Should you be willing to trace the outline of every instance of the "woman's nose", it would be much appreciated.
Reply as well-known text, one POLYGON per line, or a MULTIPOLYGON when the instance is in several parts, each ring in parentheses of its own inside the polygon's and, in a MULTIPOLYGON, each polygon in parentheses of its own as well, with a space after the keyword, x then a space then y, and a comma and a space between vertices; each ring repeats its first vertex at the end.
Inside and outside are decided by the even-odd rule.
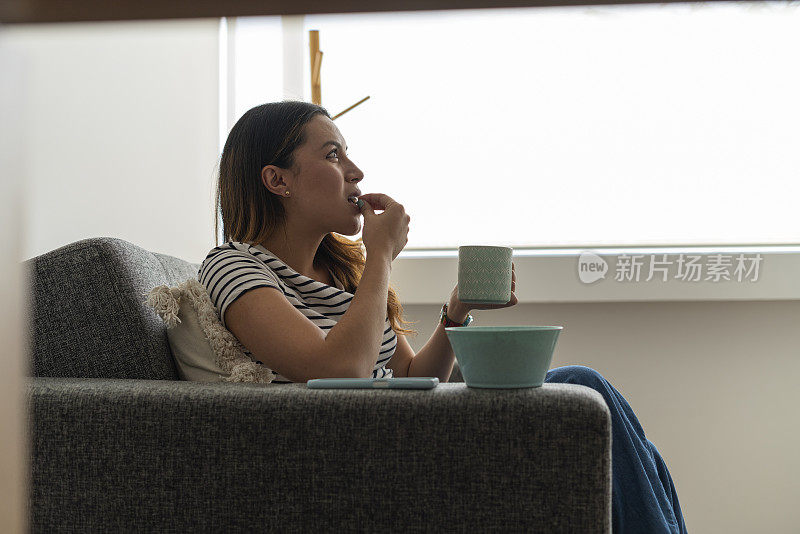
POLYGON ((356 182, 361 180, 364 176, 363 171, 356 165, 354 161, 350 160, 348 156, 348 161, 349 165, 347 167, 349 173, 345 172, 350 175, 348 181, 352 182, 356 182))

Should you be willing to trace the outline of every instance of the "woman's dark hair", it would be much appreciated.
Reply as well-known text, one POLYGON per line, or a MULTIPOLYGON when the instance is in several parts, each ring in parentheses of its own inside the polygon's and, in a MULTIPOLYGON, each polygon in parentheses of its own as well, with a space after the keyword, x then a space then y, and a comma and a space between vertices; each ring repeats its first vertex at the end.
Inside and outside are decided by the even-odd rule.
MULTIPOLYGON (((304 127, 317 114, 331 117, 325 108, 308 102, 287 100, 259 105, 247 111, 232 128, 227 138, 221 157, 215 199, 215 210, 221 214, 223 226, 223 240, 258 244, 266 242, 279 228, 285 229, 286 216, 283 205, 278 196, 267 189, 260 180, 263 166, 272 165, 285 169, 295 169, 294 151, 305 142, 304 127)), ((323 239, 314 258, 314 264, 327 268, 342 282, 346 292, 355 293, 365 267, 366 252, 362 237, 355 241, 334 233, 328 233, 323 239)), ((388 293, 387 314, 394 332, 405 335, 419 333, 414 330, 408 330, 399 326, 410 324, 402 319, 402 307, 395 291, 390 285, 388 293)), ((215 218, 215 243, 219 234, 217 216, 215 218)))

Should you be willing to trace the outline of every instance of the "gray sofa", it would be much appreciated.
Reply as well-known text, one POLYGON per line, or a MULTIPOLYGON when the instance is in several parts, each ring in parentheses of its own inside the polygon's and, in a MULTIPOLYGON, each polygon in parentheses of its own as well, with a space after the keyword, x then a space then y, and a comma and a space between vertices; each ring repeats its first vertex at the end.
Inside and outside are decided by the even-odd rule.
POLYGON ((173 286, 197 274, 199 264, 148 251, 123 240, 103 237, 78 241, 26 261, 30 283, 28 315, 32 358, 27 390, 31 453, 30 522, 32 532, 330 532, 611 532, 611 440, 609 411, 600 394, 580 385, 546 384, 538 389, 484 390, 465 387, 456 368, 450 381, 430 390, 309 390, 305 384, 204 383, 179 381, 162 320, 144 301, 150 289, 161 284, 173 286))

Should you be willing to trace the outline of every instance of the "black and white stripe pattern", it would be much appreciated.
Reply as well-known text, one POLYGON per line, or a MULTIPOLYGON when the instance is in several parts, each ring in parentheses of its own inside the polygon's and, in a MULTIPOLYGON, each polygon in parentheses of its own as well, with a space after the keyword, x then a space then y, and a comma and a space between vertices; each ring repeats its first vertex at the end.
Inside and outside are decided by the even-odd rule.
MULTIPOLYGON (((198 279, 208 291, 221 322, 225 327, 224 314, 228 306, 246 291, 260 287, 271 287, 282 292, 292 305, 327 334, 346 312, 354 295, 343 290, 341 282, 332 275, 336 288, 297 273, 263 246, 234 241, 230 241, 210 250, 198 272, 198 279)), ((386 315, 382 346, 373 373, 373 378, 393 377, 392 370, 385 367, 396 349, 397 338, 386 315)), ((278 373, 274 383, 292 383, 278 373)), ((252 354, 245 349, 246 354, 252 358, 252 354)))

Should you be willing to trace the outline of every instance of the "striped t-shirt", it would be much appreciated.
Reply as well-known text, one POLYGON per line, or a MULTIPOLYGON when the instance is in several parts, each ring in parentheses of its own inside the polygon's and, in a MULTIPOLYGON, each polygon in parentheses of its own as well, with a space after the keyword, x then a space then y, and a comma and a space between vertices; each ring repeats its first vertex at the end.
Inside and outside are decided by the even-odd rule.
MULTIPOLYGON (((346 312, 354 295, 345 291, 341 282, 331 273, 335 287, 314 280, 298 273, 261 245, 230 241, 212 249, 202 263, 198 273, 198 279, 208 292, 222 325, 226 327, 224 317, 228 306, 248 290, 260 287, 272 287, 282 292, 292 305, 322 330, 325 336, 346 312)), ((385 367, 396 350, 397 340, 387 314, 381 348, 372 374, 372 378, 393 377, 392 370, 385 367)), ((273 370, 276 374, 274 383, 290 383, 291 381, 279 374, 279 370, 273 370)), ((245 347, 245 354, 259 364, 263 364, 255 359, 245 347)))

